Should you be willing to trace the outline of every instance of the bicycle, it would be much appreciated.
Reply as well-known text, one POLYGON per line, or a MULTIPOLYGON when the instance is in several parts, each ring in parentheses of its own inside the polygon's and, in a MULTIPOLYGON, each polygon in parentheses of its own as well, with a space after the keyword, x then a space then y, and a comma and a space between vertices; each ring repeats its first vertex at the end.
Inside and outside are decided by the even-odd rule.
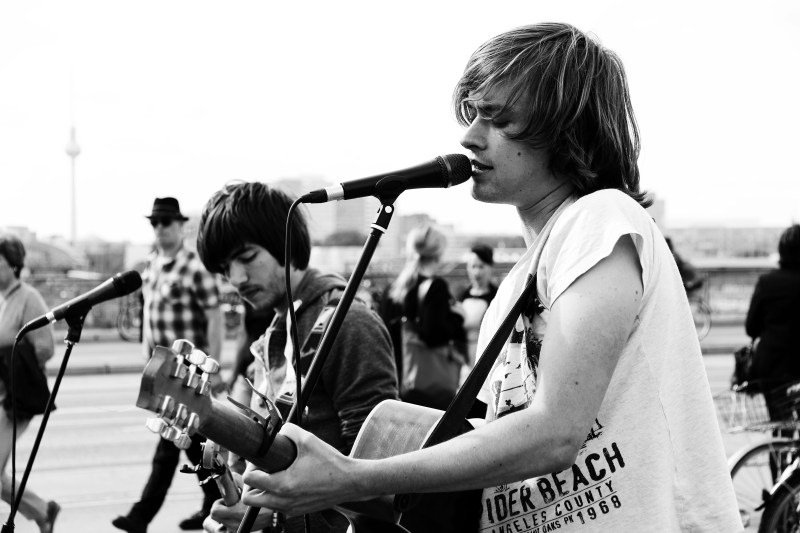
POLYGON ((128 342, 141 342, 142 326, 142 294, 140 290, 125 296, 119 301, 119 311, 117 316, 116 325, 119 334, 122 339, 128 342))
MULTIPOLYGON (((796 390, 788 389, 785 403, 787 408, 779 411, 791 414, 778 420, 771 420, 760 384, 745 384, 714 396, 721 425, 726 426, 731 433, 744 431, 773 432, 772 436, 763 441, 744 447, 729 458, 728 463, 739 510, 745 531, 772 533, 783 530, 769 529, 774 512, 770 509, 775 506, 776 497, 786 498, 785 491, 778 491, 782 477, 800 457, 800 422, 794 409, 800 388, 796 390), (777 435, 777 433, 790 434, 790 436, 777 435)), ((800 473, 797 474, 797 492, 800 493, 800 473)))
MULTIPOLYGON (((800 454, 796 453, 790 465, 783 470, 765 503, 762 522, 758 533, 773 533, 800 532, 800 454)), ((798 415, 798 405, 800 405, 800 383, 796 383, 786 388, 786 408, 791 414, 794 420, 800 419, 798 415)))
POLYGON ((708 274, 703 274, 702 276, 689 281, 684 282, 684 286, 690 306, 696 329, 698 340, 703 340, 708 334, 712 325, 712 311, 708 301, 708 274))
POLYGON ((764 510, 762 523, 758 533, 793 533, 800 532, 800 457, 788 468, 784 472, 772 492, 764 510))

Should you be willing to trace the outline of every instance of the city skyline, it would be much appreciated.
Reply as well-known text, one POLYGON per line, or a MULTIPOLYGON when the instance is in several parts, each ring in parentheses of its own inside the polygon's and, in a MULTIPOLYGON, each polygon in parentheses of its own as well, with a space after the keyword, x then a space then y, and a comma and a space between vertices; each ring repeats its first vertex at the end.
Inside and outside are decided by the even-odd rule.
MULTIPOLYGON (((208 197, 230 179, 275 181, 315 175, 328 184, 407 167, 446 153, 465 153, 450 105, 451 91, 470 53, 488 37, 524 23, 561 19, 594 34, 625 63, 642 137, 642 186, 666 203, 665 225, 785 226, 800 219, 800 185, 793 162, 800 108, 794 96, 800 52, 792 41, 800 28, 800 7, 788 0, 752 4, 740 1, 678 2, 656 8, 632 1, 595 2, 513 1, 495 7, 472 1, 431 3, 411 2, 384 12, 367 2, 275 6, 246 1, 220 8, 211 2, 138 2, 135 8, 94 0, 65 3, 42 0, 0 6, 0 71, 9 82, 0 86, 0 177, 12 199, 0 213, 0 227, 24 226, 44 237, 70 234, 70 158, 65 151, 74 125, 80 155, 75 157, 77 237, 148 243, 152 234, 144 218, 155 197, 176 196, 186 211, 199 212, 208 197)), ((397 204, 399 214, 425 213, 466 233, 519 233, 514 208, 475 203, 466 184, 447 190, 407 191, 397 204)))

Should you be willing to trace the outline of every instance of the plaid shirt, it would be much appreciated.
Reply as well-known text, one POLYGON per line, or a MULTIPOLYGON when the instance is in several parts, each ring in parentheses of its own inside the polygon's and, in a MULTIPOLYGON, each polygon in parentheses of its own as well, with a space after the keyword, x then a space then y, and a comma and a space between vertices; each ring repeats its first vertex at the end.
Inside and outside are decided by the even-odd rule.
POLYGON ((143 282, 145 337, 150 352, 157 345, 169 347, 175 339, 187 339, 201 350, 208 351, 209 346, 207 334, 208 323, 205 310, 218 307, 220 303, 218 285, 214 275, 206 271, 196 254, 182 246, 174 258, 167 258, 154 253, 150 255, 147 266, 142 275, 143 282))

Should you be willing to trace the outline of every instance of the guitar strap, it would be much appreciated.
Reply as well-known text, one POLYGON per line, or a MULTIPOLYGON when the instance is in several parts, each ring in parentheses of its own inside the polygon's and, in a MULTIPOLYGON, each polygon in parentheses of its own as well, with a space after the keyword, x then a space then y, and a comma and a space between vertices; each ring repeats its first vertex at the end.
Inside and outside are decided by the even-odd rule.
POLYGON ((536 287, 537 279, 535 275, 528 282, 517 300, 497 330, 442 417, 434 428, 423 446, 428 447, 448 440, 462 433, 464 421, 478 394, 493 366, 498 355, 507 341, 520 314, 527 305, 532 302, 536 287))
POLYGON ((428 447, 448 440, 462 433, 465 419, 487 377, 491 371, 498 356, 509 337, 519 316, 528 305, 533 305, 535 300, 538 264, 546 242, 556 221, 567 206, 571 205, 572 201, 564 201, 549 219, 533 244, 534 248, 530 263, 529 272, 533 273, 517 300, 514 304, 486 347, 462 386, 429 436, 422 448, 428 447))
MULTIPOLYGON (((498 355, 509 338, 517 319, 528 304, 533 303, 537 279, 535 274, 529 281, 486 347, 465 381, 448 407, 431 432, 421 448, 426 448, 448 440, 463 433, 467 414, 475 401, 478 393, 494 365, 498 355)), ((404 513, 420 504, 424 496, 430 497, 430 494, 407 493, 394 495, 393 505, 396 512, 404 513)), ((475 503, 468 500, 469 504, 475 503)))
MULTIPOLYGON (((328 325, 339 302, 339 297, 330 297, 317 317, 305 340, 301 346, 300 370, 303 377, 306 374, 313 358, 301 356, 311 351, 315 352, 328 325)), ((285 393, 276 398, 274 403, 285 420, 295 402, 295 394, 293 390, 291 393, 285 393)), ((329 295, 340 288, 334 287, 329 293, 329 295)))

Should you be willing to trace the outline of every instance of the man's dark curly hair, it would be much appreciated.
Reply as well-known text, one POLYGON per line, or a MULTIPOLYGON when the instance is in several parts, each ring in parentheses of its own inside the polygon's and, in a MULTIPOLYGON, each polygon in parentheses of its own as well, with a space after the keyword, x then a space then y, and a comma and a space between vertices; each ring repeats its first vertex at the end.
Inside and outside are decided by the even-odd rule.
MULTIPOLYGON (((256 244, 267 250, 284 267, 285 231, 287 216, 293 200, 287 193, 259 182, 232 182, 216 192, 208 201, 203 210, 200 221, 197 242, 198 253, 205 267, 211 272, 225 274, 225 266, 232 256, 248 244, 256 244)), ((300 210, 296 210, 293 215, 291 234, 291 264, 296 268, 302 270, 308 266, 310 255, 310 238, 304 216, 300 210)))

